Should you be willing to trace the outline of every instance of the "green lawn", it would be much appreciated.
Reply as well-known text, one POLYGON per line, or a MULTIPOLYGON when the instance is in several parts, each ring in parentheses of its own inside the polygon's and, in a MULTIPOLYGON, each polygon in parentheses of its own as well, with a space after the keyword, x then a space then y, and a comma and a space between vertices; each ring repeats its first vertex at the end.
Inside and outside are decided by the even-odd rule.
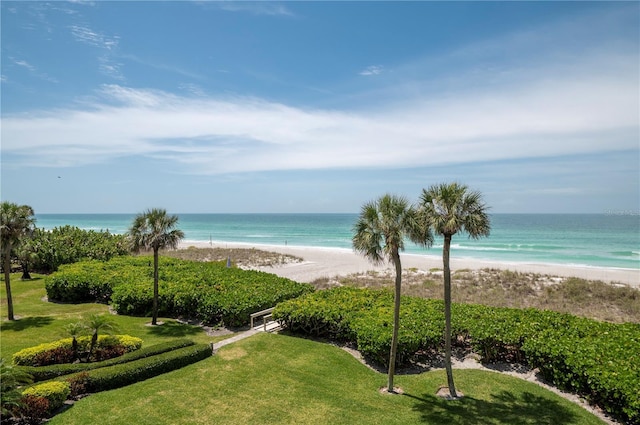
MULTIPOLYGON (((439 387, 447 384, 443 371, 397 376, 395 383, 403 388, 405 395, 384 395, 377 391, 386 384, 386 376, 368 369, 346 352, 330 345, 285 335, 259 334, 220 349, 215 356, 185 368, 120 389, 94 394, 81 400, 51 421, 50 425, 99 424, 237 424, 242 423, 273 424, 602 424, 600 420, 576 405, 532 383, 492 372, 455 370, 457 388, 466 395, 455 402, 441 400, 434 395, 439 387)), ((17 280, 13 284, 16 315, 23 317, 14 323, 2 321, 2 356, 8 358, 19 349, 65 336, 61 327, 91 312, 108 311, 106 306, 97 304, 65 305, 47 303, 41 300, 44 295, 42 279, 24 283, 17 280)), ((145 326, 149 318, 116 317, 122 332, 141 337, 146 345, 183 336, 206 342, 213 341, 198 328, 167 320, 165 325, 155 328, 145 326)), ((2 314, 6 317, 6 301, 2 290, 3 302, 2 314)))

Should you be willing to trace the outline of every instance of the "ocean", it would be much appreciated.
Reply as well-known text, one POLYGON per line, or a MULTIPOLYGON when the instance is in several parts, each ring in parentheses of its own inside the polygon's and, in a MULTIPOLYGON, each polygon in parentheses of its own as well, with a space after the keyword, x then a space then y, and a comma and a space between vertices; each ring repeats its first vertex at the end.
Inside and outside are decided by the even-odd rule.
MULTIPOLYGON (((451 254, 456 257, 518 263, 556 264, 611 268, 640 269, 640 216, 633 214, 492 214, 491 219, 492 229, 489 237, 476 240, 470 239, 465 235, 454 235, 451 254)), ((358 214, 179 214, 179 228, 184 231, 186 241, 210 242, 236 242, 252 244, 305 246, 351 249, 352 230, 358 214)), ((119 234, 125 233, 133 220, 135 214, 37 214, 37 227, 48 229, 68 225, 90 230, 105 230, 119 234)), ((441 255, 442 239, 437 237, 433 247, 426 249, 407 243, 405 252, 414 254, 441 255)))

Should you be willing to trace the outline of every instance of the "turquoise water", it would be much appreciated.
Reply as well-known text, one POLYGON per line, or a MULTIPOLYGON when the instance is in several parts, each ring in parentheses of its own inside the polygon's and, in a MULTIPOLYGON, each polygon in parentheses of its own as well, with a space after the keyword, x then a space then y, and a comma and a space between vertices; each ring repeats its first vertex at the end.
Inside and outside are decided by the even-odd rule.
MULTIPOLYGON (((636 269, 640 269, 640 217, 636 215, 560 214, 495 214, 491 216, 492 228, 490 237, 472 241, 464 235, 454 235, 452 246, 452 256, 510 262, 543 263, 636 269)), ((326 247, 350 249, 353 225, 358 214, 179 214, 179 228, 185 232, 186 240, 194 241, 237 242, 258 244, 326 247)), ((125 233, 133 220, 134 214, 38 214, 36 226, 47 229, 65 225, 77 226, 84 229, 107 230, 113 233, 125 233)), ((407 252, 440 255, 442 240, 437 238, 434 246, 427 250, 411 245, 407 246, 407 252)))

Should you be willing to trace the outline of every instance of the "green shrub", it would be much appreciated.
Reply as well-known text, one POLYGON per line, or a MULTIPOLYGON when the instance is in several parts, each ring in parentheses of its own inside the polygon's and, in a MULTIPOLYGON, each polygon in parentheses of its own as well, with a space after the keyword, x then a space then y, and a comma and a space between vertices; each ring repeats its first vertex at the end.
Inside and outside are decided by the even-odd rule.
POLYGON ((37 271, 48 273, 58 270, 59 266, 76 262, 85 259, 92 259, 105 261, 117 256, 127 255, 129 251, 125 235, 114 235, 106 231, 84 230, 71 226, 55 227, 49 231, 37 228, 33 235, 34 258, 32 268, 37 271))
MULTIPOLYGON (((156 355, 113 366, 105 367, 85 372, 88 375, 86 384, 90 392, 98 392, 118 388, 142 381, 161 374, 175 370, 204 359, 212 355, 212 351, 210 345, 206 344, 197 344, 193 345, 156 355)), ((66 379, 73 379, 75 375, 72 375, 66 379)))
MULTIPOLYGON (((206 323, 223 323, 230 326, 248 325, 251 313, 271 307, 284 300, 293 298, 314 291, 312 286, 263 272, 226 267, 225 263, 208 263, 187 261, 161 256, 159 272, 159 291, 158 310, 160 315, 172 317, 187 317, 196 318, 206 323)), ((147 256, 134 257, 118 257, 106 262, 86 261, 60 267, 59 271, 47 277, 45 281, 48 298, 67 302, 104 301, 110 300, 114 309, 120 314, 144 316, 151 314, 153 298, 153 259, 147 256)))
MULTIPOLYGON (((453 339, 459 345, 479 353, 485 362, 505 361, 521 362, 540 369, 546 379, 560 387, 581 394, 617 418, 630 423, 640 423, 640 364, 637 357, 640 352, 640 325, 631 323, 623 324, 604 323, 555 312, 526 309, 497 308, 478 305, 454 304, 452 308, 453 339)), ((387 365, 391 339, 393 295, 386 291, 342 287, 318 292, 280 303, 273 312, 274 318, 291 331, 352 341, 365 356, 387 365)), ((398 364, 407 364, 416 353, 443 349, 444 318, 442 301, 402 296, 398 352, 398 364)))
POLYGON ((48 414, 60 408, 63 404, 70 394, 70 387, 67 382, 51 381, 50 382, 40 383, 27 388, 22 392, 23 396, 29 396, 42 397, 48 400, 49 405, 48 408, 48 414))
MULTIPOLYGON (((40 344, 33 347, 29 347, 19 351, 13 355, 12 360, 15 365, 32 366, 39 366, 38 360, 55 358, 55 354, 63 352, 72 349, 72 338, 66 338, 53 342, 40 344), (47 353, 49 352, 55 353, 49 356, 47 353)), ((126 335, 99 335, 97 340, 96 349, 103 349, 119 345, 123 347, 126 352, 132 351, 138 349, 142 346, 142 339, 126 335)), ((82 336, 77 338, 78 346, 79 351, 87 350, 89 346, 91 338, 90 336, 82 336)))
POLYGON ((36 382, 52 379, 57 377, 100 368, 124 363, 152 356, 185 347, 191 346, 196 343, 188 339, 179 339, 139 349, 125 354, 119 357, 99 362, 87 363, 64 364, 36 367, 26 366, 20 367, 21 370, 31 375, 36 382))

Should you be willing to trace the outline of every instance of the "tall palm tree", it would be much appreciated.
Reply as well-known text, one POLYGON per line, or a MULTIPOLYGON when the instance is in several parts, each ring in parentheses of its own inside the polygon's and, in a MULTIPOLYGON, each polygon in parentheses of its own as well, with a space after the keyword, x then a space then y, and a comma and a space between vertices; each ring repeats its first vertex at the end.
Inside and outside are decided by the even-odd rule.
POLYGON ((177 248, 178 244, 184 237, 184 233, 180 230, 175 228, 179 219, 176 215, 168 216, 166 210, 162 209, 150 209, 136 216, 128 233, 133 251, 138 252, 142 249, 148 250, 152 248, 154 256, 154 288, 152 315, 152 325, 157 325, 158 305, 158 274, 159 250, 167 248, 173 249, 177 248))
POLYGON ((451 364, 451 275, 449 258, 452 236, 458 233, 466 233, 473 239, 489 235, 490 229, 490 222, 487 211, 488 207, 483 203, 481 193, 474 191, 469 191, 468 186, 457 183, 442 183, 437 185, 433 185, 427 190, 423 189, 418 205, 419 215, 423 217, 422 223, 429 223, 434 232, 444 237, 443 252, 444 294, 445 318, 445 365, 450 396, 457 399, 451 364))
MULTIPOLYGON (((354 234, 352 242, 355 251, 363 255, 375 264, 380 264, 386 261, 392 262, 395 267, 394 322, 390 353, 388 375, 388 392, 394 393, 393 380, 394 380, 399 324, 402 269, 399 251, 404 249, 404 239, 419 232, 417 218, 414 210, 405 198, 387 194, 374 201, 368 202, 362 206, 361 213, 354 227, 354 234)), ((425 243, 429 243, 429 239, 425 238, 425 243)))
POLYGON ((5 282, 8 306, 8 320, 14 320, 13 302, 12 299, 10 282, 11 262, 11 256, 14 251, 21 243, 33 230, 35 222, 34 211, 30 206, 24 205, 19 205, 5 201, 0 204, 0 248, 2 255, 5 282))

